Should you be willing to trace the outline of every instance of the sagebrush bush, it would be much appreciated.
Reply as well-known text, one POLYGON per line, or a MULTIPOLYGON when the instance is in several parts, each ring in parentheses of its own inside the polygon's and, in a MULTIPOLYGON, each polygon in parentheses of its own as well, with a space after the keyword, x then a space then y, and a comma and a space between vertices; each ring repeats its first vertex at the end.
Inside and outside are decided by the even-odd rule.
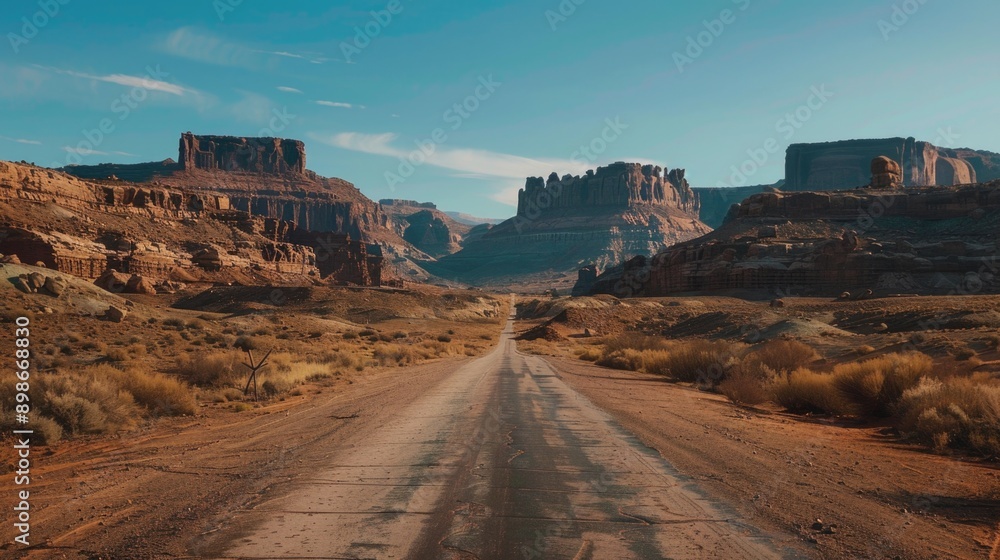
POLYGON ((656 362, 649 372, 668 376, 679 381, 697 383, 706 387, 715 386, 724 379, 731 362, 744 349, 743 345, 726 341, 711 341, 704 338, 670 344, 665 358, 656 362))
POLYGON ((774 398, 776 403, 793 413, 841 414, 847 409, 847 404, 840 392, 835 386, 832 374, 817 373, 805 368, 801 368, 792 372, 775 383, 774 390, 774 398))
POLYGON ((191 356, 180 356, 177 361, 177 369, 181 376, 189 382, 195 385, 220 387, 237 383, 241 375, 238 368, 239 363, 236 354, 232 352, 219 352, 211 353, 197 352, 191 356))
POLYGON ((833 373, 834 385, 856 413, 861 416, 889 417, 894 413, 893 408, 905 391, 918 385, 922 378, 933 372, 933 362, 930 356, 914 352, 905 354, 891 354, 860 362, 841 364, 835 367, 833 373))
POLYGON ((747 371, 741 370, 731 371, 717 386, 718 391, 734 403, 744 405, 758 405, 772 400, 774 392, 775 376, 763 376, 747 371))
POLYGON ((1000 385, 969 379, 953 379, 944 380, 924 379, 918 385, 906 391, 899 402, 898 407, 900 431, 934 447, 939 451, 949 448, 973 450, 993 458, 1000 457, 1000 385))
POLYGON ((744 360, 756 360, 774 372, 781 374, 787 374, 799 368, 805 367, 821 357, 810 345, 793 340, 776 339, 754 347, 750 350, 744 360))

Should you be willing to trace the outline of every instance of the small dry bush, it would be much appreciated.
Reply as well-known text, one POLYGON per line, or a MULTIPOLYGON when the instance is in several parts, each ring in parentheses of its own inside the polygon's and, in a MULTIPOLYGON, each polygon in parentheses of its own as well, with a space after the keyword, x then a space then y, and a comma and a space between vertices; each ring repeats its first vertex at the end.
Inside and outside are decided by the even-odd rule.
POLYGON ((1000 457, 1000 385, 963 378, 953 378, 944 381, 925 379, 918 385, 905 392, 898 405, 900 430, 932 446, 940 452, 948 448, 969 449, 993 458, 1000 457))
POLYGON ((241 376, 238 367, 239 363, 236 354, 232 352, 219 352, 209 353, 197 352, 190 356, 180 356, 177 361, 177 368, 182 377, 194 385, 219 387, 236 384, 241 376))
MULTIPOLYGON (((196 406, 191 389, 173 378, 138 368, 123 371, 107 365, 99 365, 80 368, 70 368, 38 373, 32 377, 31 388, 33 409, 32 426, 46 443, 56 442, 64 433, 70 435, 114 433, 134 427, 140 418, 170 415, 194 414, 196 406)), ((14 403, 14 397, 4 385, 0 385, 0 403, 14 403)), ((4 418, 12 416, 4 412, 4 418)))
POLYGON ((669 344, 667 340, 661 337, 648 336, 635 333, 628 333, 613 337, 609 337, 603 341, 606 355, 619 351, 626 350, 636 350, 640 351, 651 350, 663 350, 667 348, 669 344))
POLYGON ((587 347, 583 348, 578 348, 575 352, 578 358, 585 361, 595 362, 602 357, 602 352, 599 348, 591 347, 587 347))
POLYGON ((865 361, 838 365, 833 370, 833 384, 849 404, 853 412, 861 416, 888 417, 894 413, 893 408, 907 390, 917 386, 922 378, 931 374, 933 370, 933 361, 929 356, 916 352, 904 354, 890 354, 865 361))
POLYGON ((141 367, 134 367, 127 370, 121 370, 106 365, 89 368, 90 375, 104 377, 113 381, 118 387, 132 395, 136 403, 142 406, 154 416, 173 416, 194 415, 197 407, 192 388, 173 377, 141 367))
POLYGON ((758 405, 770 401, 773 395, 773 379, 762 379, 755 375, 747 374, 741 370, 736 372, 731 372, 717 387, 718 392, 725 396, 734 403, 744 405, 758 405))
POLYGON ((847 404, 840 392, 834 385, 834 379, 831 374, 817 373, 805 368, 801 368, 792 372, 776 383, 774 387, 774 401, 793 413, 820 413, 839 414, 844 412, 847 408, 847 404))
POLYGON ((754 360, 762 364, 774 372, 781 374, 787 374, 800 368, 807 366, 821 357, 812 347, 799 341, 778 339, 767 342, 751 349, 745 359, 754 360))
POLYGON ((694 382, 710 387, 724 379, 726 370, 733 359, 737 357, 743 349, 743 345, 726 341, 711 341, 703 338, 671 344, 664 357, 650 367, 649 372, 668 376, 676 380, 686 382, 694 382))
POLYGON ((604 352, 596 361, 597 365, 614 369, 633 371, 639 371, 643 370, 644 364, 644 355, 647 351, 626 348, 619 350, 615 350, 611 352, 604 352))

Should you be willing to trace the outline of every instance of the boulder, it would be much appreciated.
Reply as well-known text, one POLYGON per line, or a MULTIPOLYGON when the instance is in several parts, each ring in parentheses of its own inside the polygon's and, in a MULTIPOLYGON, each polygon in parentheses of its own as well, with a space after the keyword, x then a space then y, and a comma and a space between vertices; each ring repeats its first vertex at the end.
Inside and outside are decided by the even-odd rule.
POLYGON ((898 162, 886 156, 880 156, 872 159, 871 166, 872 179, 871 188, 880 188, 891 189, 903 187, 903 175, 902 168, 898 162))
POLYGON ((0 262, 8 264, 20 264, 21 262, 16 254, 12 254, 6 255, 0 260, 0 262))
POLYGON ((54 296, 58 297, 67 289, 69 284, 67 280, 61 277, 55 276, 50 276, 45 278, 44 285, 44 289, 54 296))
POLYGON ((135 294, 155 295, 157 293, 152 283, 139 275, 133 275, 127 280, 125 287, 125 292, 135 294))
POLYGON ((124 321, 128 314, 126 310, 115 306, 111 306, 105 311, 104 318, 109 321, 117 323, 120 323, 124 321))
POLYGON ((121 293, 125 292, 128 283, 130 279, 128 276, 108 268, 94 283, 99 287, 113 293, 121 293))
POLYGON ((37 272, 33 272, 29 274, 21 276, 22 285, 24 286, 29 293, 36 293, 44 287, 45 283, 45 276, 37 272))

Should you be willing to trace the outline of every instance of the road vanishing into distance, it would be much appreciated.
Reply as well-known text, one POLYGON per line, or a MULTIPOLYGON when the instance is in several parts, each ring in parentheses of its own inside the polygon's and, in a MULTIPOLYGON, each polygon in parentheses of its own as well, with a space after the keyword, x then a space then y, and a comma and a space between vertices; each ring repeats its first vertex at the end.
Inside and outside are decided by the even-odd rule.
POLYGON ((283 493, 234 514, 216 539, 220 544, 212 557, 307 559, 541 559, 778 558, 785 556, 767 536, 740 522, 726 507, 710 501, 662 458, 559 379, 543 358, 518 353, 510 320, 496 349, 487 355, 460 366, 433 386, 413 386, 416 396, 359 443, 329 452, 329 465, 303 475, 283 493))

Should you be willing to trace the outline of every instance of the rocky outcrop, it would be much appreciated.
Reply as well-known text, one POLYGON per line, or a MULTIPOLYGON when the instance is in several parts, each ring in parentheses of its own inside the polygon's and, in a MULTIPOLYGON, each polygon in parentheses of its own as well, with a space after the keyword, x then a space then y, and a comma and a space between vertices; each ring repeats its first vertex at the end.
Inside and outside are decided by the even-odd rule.
POLYGON ((698 220, 699 200, 685 179, 683 169, 664 173, 661 168, 633 163, 618 163, 589 172, 582 177, 551 175, 547 181, 530 177, 519 195, 518 213, 515 217, 491 228, 475 239, 466 241, 461 251, 440 260, 438 264, 427 268, 441 276, 478 284, 519 282, 530 277, 575 275, 580 266, 593 263, 603 267, 632 255, 651 255, 665 247, 705 234, 711 229, 698 220))
POLYGON ((182 134, 179 145, 179 162, 182 170, 200 169, 205 170, 239 171, 254 173, 287 174, 303 174, 306 170, 306 158, 304 142, 296 140, 273 138, 245 138, 226 136, 196 136, 189 132, 182 134))
POLYGON ((658 166, 619 162, 590 171, 583 177, 566 175, 561 178, 555 173, 551 174, 547 181, 539 177, 528 178, 524 189, 519 191, 517 215, 523 218, 533 219, 565 210, 582 208, 589 209, 605 207, 623 209, 643 204, 667 206, 689 213, 697 214, 699 207, 698 198, 685 179, 685 171, 681 169, 670 170, 666 172, 658 166))
POLYGON ((1000 220, 1000 183, 957 188, 928 188, 882 191, 868 189, 840 192, 775 192, 756 194, 741 204, 734 219, 715 232, 661 252, 651 258, 639 257, 610 268, 593 281, 589 271, 581 272, 578 293, 609 293, 621 297, 720 292, 764 292, 772 296, 831 295, 860 292, 881 295, 896 293, 959 293, 1000 292, 1000 264, 996 259, 1000 246, 996 233, 1000 220))
POLYGON ((383 206, 390 206, 408 208, 429 209, 433 210, 438 208, 435 204, 430 202, 423 202, 423 203, 412 200, 396 199, 379 199, 379 204, 383 206))
POLYGON ((871 163, 871 169, 872 177, 871 188, 894 189, 899 188, 903 186, 903 181, 902 170, 899 164, 895 161, 885 156, 880 156, 873 159, 871 163))
POLYGON ((472 226, 458 222, 447 214, 441 211, 432 203, 422 203, 406 200, 384 199, 379 202, 392 226, 403 239, 431 257, 438 258, 452 254, 460 250, 466 237, 472 229, 472 226))
POLYGON ((85 278, 92 279, 99 277, 107 267, 108 261, 104 247, 94 242, 72 235, 59 232, 45 233, 17 227, 0 227, 0 253, 7 255, 16 255, 21 262, 32 263, 41 262, 47 268, 85 278))
POLYGON ((912 138, 869 139, 807 144, 793 144, 787 148, 784 190, 797 191, 836 190, 869 185, 869 163, 875 158, 884 157, 896 163, 900 169, 903 186, 952 186, 992 181, 1000 177, 1000 154, 963 149, 957 150, 940 148, 928 142, 918 141, 912 138))

